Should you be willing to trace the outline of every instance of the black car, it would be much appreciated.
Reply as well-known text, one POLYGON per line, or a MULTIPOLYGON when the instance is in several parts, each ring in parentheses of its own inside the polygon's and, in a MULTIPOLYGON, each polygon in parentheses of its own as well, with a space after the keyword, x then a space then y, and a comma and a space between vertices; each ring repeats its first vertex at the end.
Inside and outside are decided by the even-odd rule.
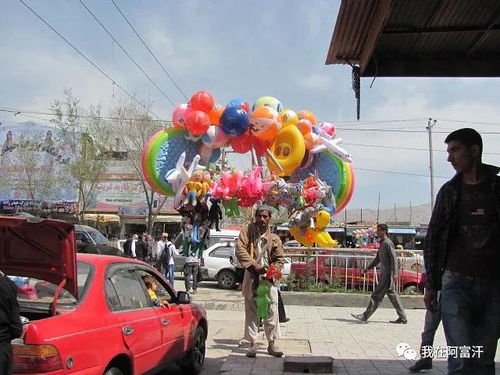
POLYGON ((76 232, 77 250, 80 253, 85 253, 123 256, 124 254, 117 248, 110 245, 108 239, 104 235, 94 228, 84 225, 75 225, 76 232))

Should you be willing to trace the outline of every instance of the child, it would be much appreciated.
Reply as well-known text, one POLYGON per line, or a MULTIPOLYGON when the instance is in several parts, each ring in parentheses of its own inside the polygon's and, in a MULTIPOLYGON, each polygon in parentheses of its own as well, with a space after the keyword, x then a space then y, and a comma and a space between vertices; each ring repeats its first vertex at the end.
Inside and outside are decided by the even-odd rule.
POLYGON ((156 282, 152 276, 148 275, 147 275, 143 277, 143 280, 147 288, 148 293, 152 301, 155 306, 162 306, 169 307, 169 303, 165 300, 161 300, 157 298, 156 292, 158 288, 158 286, 156 282))

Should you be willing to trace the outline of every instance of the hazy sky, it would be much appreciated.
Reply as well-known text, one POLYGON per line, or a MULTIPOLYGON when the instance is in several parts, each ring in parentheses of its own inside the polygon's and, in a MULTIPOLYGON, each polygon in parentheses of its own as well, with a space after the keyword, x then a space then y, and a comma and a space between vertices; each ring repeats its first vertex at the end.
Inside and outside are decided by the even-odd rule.
MULTIPOLYGON (((348 208, 376 207, 379 191, 381 195, 381 207, 426 203, 430 198, 428 140, 425 128, 429 116, 437 120, 433 135, 436 191, 454 172, 446 162, 444 138, 448 132, 461 127, 474 127, 483 134, 487 163, 500 164, 500 118, 499 113, 500 81, 496 79, 398 79, 378 78, 370 90, 371 78, 362 79, 361 122, 356 122, 356 109, 349 67, 324 65, 340 2, 315 0, 236 1, 224 0, 163 1, 115 0, 117 4, 188 98, 196 90, 209 90, 221 104, 240 96, 251 103, 259 97, 269 95, 279 98, 284 106, 295 110, 308 109, 314 112, 319 120, 336 124, 344 146, 353 156, 358 185, 348 208), (415 176, 385 172, 398 172, 421 175, 415 176), (395 132, 394 129, 418 132, 395 132)), ((2 18, 0 25, 0 84, 0 107, 46 111, 53 99, 62 97, 63 88, 71 88, 84 106, 99 103, 106 109, 117 103, 124 94, 37 18, 18 0, 5 0, 0 3, 2 18)), ((78 0, 24 1, 120 85, 140 98, 150 98, 153 102, 152 112, 164 119, 170 119, 173 106, 124 54, 92 17, 78 0)), ((161 89, 176 105, 187 101, 159 67, 109 0, 82 0, 161 89)), ((11 122, 24 121, 30 117, 0 112, 0 121, 7 127, 11 122)), ((234 162, 240 167, 247 161, 243 158, 234 162)))

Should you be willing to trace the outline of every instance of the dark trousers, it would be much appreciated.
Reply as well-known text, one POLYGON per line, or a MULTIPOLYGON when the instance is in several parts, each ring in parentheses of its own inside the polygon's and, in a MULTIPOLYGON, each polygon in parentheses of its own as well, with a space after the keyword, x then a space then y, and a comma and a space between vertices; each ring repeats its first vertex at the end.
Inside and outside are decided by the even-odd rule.
POLYGON ((8 375, 12 374, 12 358, 13 360, 12 345, 9 343, 0 343, 0 374, 4 375, 8 375))
POLYGON ((282 298, 281 293, 278 288, 278 310, 279 320, 280 322, 284 322, 286 318, 286 314, 282 298))
POLYGON ((197 290, 199 266, 198 263, 186 263, 184 267, 185 288, 187 292, 188 291, 192 289, 196 291, 197 290))

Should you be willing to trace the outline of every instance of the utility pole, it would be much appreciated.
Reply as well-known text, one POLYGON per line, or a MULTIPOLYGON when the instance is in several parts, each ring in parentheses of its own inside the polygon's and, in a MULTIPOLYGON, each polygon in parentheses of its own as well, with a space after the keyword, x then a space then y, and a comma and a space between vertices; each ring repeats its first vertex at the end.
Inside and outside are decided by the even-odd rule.
POLYGON ((379 220, 380 208, 380 201, 381 195, 379 191, 378 199, 377 214, 376 220, 377 224, 379 224, 379 220))
POLYGON ((432 135, 432 127, 436 124, 437 120, 434 120, 431 118, 428 119, 428 124, 426 128, 428 132, 429 152, 429 156, 430 178, 430 183, 431 205, 431 213, 434 207, 434 194, 433 163, 433 156, 432 135))

